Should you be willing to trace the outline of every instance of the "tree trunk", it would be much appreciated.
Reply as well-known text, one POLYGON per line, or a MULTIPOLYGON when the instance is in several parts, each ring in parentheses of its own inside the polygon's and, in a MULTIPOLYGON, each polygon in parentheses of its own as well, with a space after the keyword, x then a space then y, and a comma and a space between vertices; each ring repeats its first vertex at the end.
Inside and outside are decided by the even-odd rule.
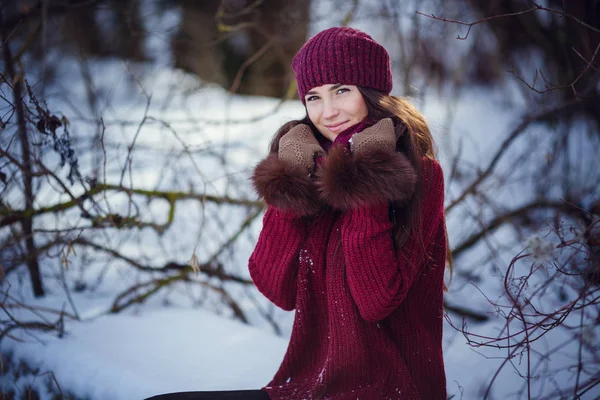
MULTIPOLYGON (((0 9, 0 27, 2 38, 4 61, 6 72, 13 85, 14 103, 16 114, 19 138, 21 145, 22 156, 23 176, 25 204, 25 209, 29 210, 33 209, 34 194, 33 193, 33 179, 31 167, 31 162, 30 147, 25 118, 25 112, 22 99, 23 95, 23 77, 16 75, 10 47, 9 39, 4 24, 4 18, 2 6, 0 9)), ((26 261, 29 270, 34 296, 39 297, 44 296, 44 290, 42 282, 38 260, 38 253, 34 241, 32 229, 33 221, 32 217, 25 217, 22 222, 23 235, 25 241, 27 254, 26 261)))

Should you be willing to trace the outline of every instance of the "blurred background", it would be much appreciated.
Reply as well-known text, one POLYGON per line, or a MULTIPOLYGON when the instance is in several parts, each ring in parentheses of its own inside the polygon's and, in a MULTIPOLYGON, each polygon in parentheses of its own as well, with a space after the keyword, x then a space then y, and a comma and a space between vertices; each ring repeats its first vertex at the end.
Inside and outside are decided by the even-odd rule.
MULTIPOLYGON (((247 272, 247 260, 259 234, 263 209, 247 180, 254 165, 266 155, 269 141, 281 123, 304 116, 290 64, 295 53, 310 36, 328 27, 345 25, 364 30, 391 52, 395 95, 408 97, 424 114, 434 136, 446 181, 446 215, 455 268, 447 279, 444 349, 451 399, 598 399, 600 390, 600 1, 352 0, 2 0, 0 4, 1 49, 0 90, 0 349, 2 353, 0 398, 126 398, 139 387, 154 384, 139 365, 140 381, 116 384, 109 377, 99 379, 115 391, 102 392, 65 365, 90 365, 84 350, 71 342, 80 326, 131 317, 165 325, 151 316, 166 309, 209 313, 234 322, 241 333, 250 327, 286 343, 294 314, 275 309, 254 288, 247 272), (60 351, 41 354, 60 343, 60 351)), ((150 362, 165 380, 144 394, 181 389, 181 357, 224 344, 210 334, 190 350, 175 346, 168 330, 148 344, 164 357, 150 362)), ((204 371, 188 391, 266 385, 286 348, 283 343, 265 368, 242 379, 234 364, 241 362, 234 350, 222 348, 223 366, 214 373, 230 379, 215 385, 212 373, 204 371)), ((114 347, 100 371, 123 364, 114 347)), ((210 331, 214 324, 198 324, 184 329, 210 331)), ((96 330, 96 335, 116 335, 120 325, 116 329, 96 330)), ((147 348, 131 355, 145 361, 147 348)), ((192 314, 199 322, 209 314, 192 314)))

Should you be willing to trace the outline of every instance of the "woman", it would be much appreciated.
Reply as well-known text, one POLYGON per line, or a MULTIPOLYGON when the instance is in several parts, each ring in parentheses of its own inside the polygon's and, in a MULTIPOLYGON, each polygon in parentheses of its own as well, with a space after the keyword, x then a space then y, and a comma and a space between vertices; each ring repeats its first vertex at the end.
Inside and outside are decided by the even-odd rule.
POLYGON ((256 167, 253 177, 255 188, 268 205, 258 243, 249 261, 249 270, 258 289, 271 301, 285 310, 296 310, 290 343, 282 363, 273 380, 264 389, 272 399, 446 399, 446 390, 442 346, 444 271, 447 249, 443 202, 444 188, 441 168, 434 158, 432 137, 422 116, 406 101, 389 95, 392 85, 389 56, 386 50, 365 33, 351 28, 331 28, 316 35, 306 43, 293 60, 300 98, 307 108, 307 118, 284 125, 273 139, 270 155, 256 167))
POLYGON ((389 56, 386 50, 365 33, 351 28, 330 28, 311 38, 296 55, 293 61, 300 99, 306 105, 307 116, 299 121, 291 121, 280 128, 272 141, 270 155, 256 167, 252 179, 256 190, 268 205, 259 239, 249 261, 249 272, 258 289, 271 301, 285 310, 296 310, 290 343, 282 363, 273 380, 260 391, 185 393, 168 395, 159 399, 359 399, 363 400, 406 399, 438 400, 447 398, 442 354, 443 280, 447 245, 443 206, 443 174, 434 158, 432 138, 422 116, 406 101, 389 95, 392 85, 389 56))

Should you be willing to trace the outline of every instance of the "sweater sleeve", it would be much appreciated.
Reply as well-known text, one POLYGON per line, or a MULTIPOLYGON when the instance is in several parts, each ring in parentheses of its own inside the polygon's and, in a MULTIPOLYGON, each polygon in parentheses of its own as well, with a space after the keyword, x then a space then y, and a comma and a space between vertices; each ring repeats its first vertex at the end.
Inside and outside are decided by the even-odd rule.
POLYGON ((306 220, 292 213, 269 206, 263 218, 263 227, 256 246, 249 260, 249 270, 251 277, 259 291, 280 308, 289 311, 295 309, 296 295, 296 282, 299 252, 306 235, 306 220))
POLYGON ((443 174, 440 166, 435 160, 423 159, 423 200, 421 206, 422 230, 422 242, 412 235, 398 251, 394 250, 392 235, 392 224, 389 219, 387 202, 355 207, 347 211, 342 227, 342 237, 346 267, 346 275, 350 291, 362 317, 366 320, 375 321, 383 319, 393 312, 404 299, 412 284, 418 276, 421 269, 422 262, 431 251, 439 228, 443 221, 443 203, 444 195, 443 174))

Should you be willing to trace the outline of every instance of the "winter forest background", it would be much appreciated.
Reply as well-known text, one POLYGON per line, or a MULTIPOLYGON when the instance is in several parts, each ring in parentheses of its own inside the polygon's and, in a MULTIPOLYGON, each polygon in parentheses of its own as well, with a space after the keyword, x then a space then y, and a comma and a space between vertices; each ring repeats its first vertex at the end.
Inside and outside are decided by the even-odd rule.
POLYGON ((423 112, 433 132, 446 179, 446 212, 455 271, 447 280, 444 348, 449 396, 454 399, 599 399, 600 387, 600 1, 350 0, 1 0, 0 5, 1 62, 0 75, 0 399, 132 399, 170 391, 260 388, 271 379, 285 351, 294 314, 275 309, 251 284, 246 263, 259 232, 264 205, 257 201, 247 178, 254 165, 266 155, 268 144, 279 124, 304 115, 290 67, 291 58, 306 39, 326 27, 346 25, 365 30, 391 52, 394 72, 394 95, 407 96, 423 112))

